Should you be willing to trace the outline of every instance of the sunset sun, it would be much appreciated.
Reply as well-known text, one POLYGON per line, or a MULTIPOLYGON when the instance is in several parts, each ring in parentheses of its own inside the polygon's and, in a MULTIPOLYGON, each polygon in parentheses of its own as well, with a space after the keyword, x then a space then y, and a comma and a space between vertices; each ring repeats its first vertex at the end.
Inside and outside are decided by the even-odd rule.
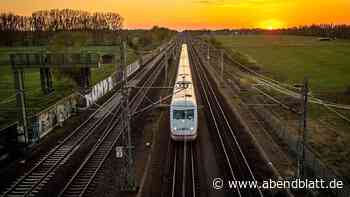
POLYGON ((259 27, 265 29, 272 30, 282 28, 286 25, 282 22, 282 21, 274 19, 269 19, 271 20, 267 20, 260 22, 259 27))

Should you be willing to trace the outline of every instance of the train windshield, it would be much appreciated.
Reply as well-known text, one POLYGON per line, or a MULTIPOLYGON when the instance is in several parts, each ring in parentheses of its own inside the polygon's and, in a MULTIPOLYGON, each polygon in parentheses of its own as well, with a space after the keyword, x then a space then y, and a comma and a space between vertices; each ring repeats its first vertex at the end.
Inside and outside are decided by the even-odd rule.
POLYGON ((188 110, 175 110, 173 111, 173 115, 174 119, 186 119, 193 120, 194 118, 194 110, 192 109, 188 110))

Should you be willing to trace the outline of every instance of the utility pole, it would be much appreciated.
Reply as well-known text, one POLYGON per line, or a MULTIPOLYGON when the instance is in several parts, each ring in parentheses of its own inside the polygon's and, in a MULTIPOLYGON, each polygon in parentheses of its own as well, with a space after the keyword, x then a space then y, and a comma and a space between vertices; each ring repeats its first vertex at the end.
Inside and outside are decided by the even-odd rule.
POLYGON ((299 150, 302 153, 298 153, 298 177, 300 178, 304 178, 306 174, 305 173, 305 152, 307 141, 308 134, 307 131, 307 120, 308 100, 308 94, 309 90, 308 83, 308 79, 306 78, 305 77, 304 82, 302 89, 301 100, 302 112, 300 116, 300 120, 299 127, 300 131, 299 132, 299 150))
POLYGON ((129 90, 128 85, 127 76, 126 49, 126 43, 124 40, 121 45, 121 58, 122 80, 122 118, 123 116, 122 123, 122 133, 123 141, 126 146, 127 152, 124 164, 125 164, 124 169, 123 178, 126 178, 125 183, 122 189, 125 191, 136 191, 135 180, 133 165, 134 161, 133 160, 131 138, 130 118, 129 99, 129 90))
POLYGON ((221 74, 221 80, 223 84, 224 80, 224 76, 223 78, 224 72, 224 53, 222 52, 224 52, 222 48, 220 51, 220 60, 221 74))
POLYGON ((167 81, 167 77, 168 73, 167 75, 168 71, 168 52, 165 52, 165 81, 167 81))
POLYGON ((210 63, 210 46, 208 42, 207 44, 207 60, 208 66, 210 63))

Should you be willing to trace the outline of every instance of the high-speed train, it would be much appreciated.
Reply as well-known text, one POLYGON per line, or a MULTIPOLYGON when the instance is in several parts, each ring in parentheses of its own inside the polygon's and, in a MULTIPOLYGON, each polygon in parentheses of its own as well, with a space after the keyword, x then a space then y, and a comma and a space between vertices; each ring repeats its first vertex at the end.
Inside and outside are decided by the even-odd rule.
POLYGON ((182 44, 180 59, 177 73, 176 80, 173 92, 171 104, 170 109, 170 120, 171 134, 171 138, 176 141, 192 141, 196 139, 197 135, 197 127, 198 123, 197 106, 196 97, 193 85, 192 79, 192 75, 189 62, 189 58, 187 46, 186 44, 182 44))

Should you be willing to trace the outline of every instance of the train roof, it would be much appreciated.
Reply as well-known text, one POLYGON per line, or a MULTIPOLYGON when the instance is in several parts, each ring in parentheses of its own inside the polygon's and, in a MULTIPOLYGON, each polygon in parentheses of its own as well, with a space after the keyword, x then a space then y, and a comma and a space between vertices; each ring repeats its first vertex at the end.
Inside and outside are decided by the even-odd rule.
POLYGON ((196 104, 196 100, 194 90, 192 86, 194 85, 190 84, 187 88, 179 87, 175 87, 171 105, 182 106, 195 106, 196 104))
POLYGON ((187 46, 188 45, 184 44, 182 46, 180 58, 176 80, 174 90, 173 92, 172 105, 186 105, 195 106, 196 104, 196 98, 193 85, 192 79, 192 75, 189 62, 189 57, 188 53, 187 46))

